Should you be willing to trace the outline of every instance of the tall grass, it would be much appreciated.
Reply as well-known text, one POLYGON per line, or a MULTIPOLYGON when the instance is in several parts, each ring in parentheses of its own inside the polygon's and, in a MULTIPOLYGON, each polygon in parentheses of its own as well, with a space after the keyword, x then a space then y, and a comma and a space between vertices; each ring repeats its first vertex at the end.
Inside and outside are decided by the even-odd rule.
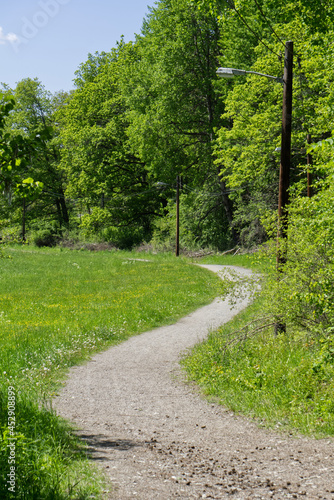
MULTIPOLYGON (((287 325, 287 333, 275 337, 273 326, 261 329, 270 319, 260 319, 266 317, 267 305, 265 286, 261 295, 256 298, 252 305, 240 313, 230 322, 211 334, 206 341, 196 346, 188 357, 182 361, 190 379, 196 381, 201 387, 204 393, 234 411, 254 418, 262 425, 277 429, 319 437, 334 435, 334 341, 332 336, 312 335, 292 325, 287 325)), ((267 260, 262 263, 252 256, 241 257, 214 257, 206 259, 211 263, 247 265, 259 271, 268 268, 267 260)))
POLYGON ((0 259, 0 421, 2 436, 0 440, 0 498, 36 499, 97 498, 102 484, 101 476, 87 467, 83 445, 76 440, 69 425, 54 415, 43 402, 52 396, 69 366, 81 362, 95 352, 122 341, 131 336, 163 324, 171 323, 192 310, 212 300, 219 292, 219 279, 205 270, 189 264, 184 258, 176 259, 170 255, 157 256, 117 252, 92 253, 59 249, 16 248, 6 250, 9 258, 0 259), (9 491, 7 482, 12 436, 16 443, 15 470, 16 492, 9 491), (8 387, 15 392, 15 429, 11 428, 13 421, 8 421, 8 387))

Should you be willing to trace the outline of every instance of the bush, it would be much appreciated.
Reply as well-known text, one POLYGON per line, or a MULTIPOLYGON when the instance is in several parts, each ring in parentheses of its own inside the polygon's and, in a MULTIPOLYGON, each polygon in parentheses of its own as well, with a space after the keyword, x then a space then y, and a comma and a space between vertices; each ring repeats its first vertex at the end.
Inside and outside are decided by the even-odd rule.
POLYGON ((103 242, 107 242, 122 250, 130 250, 143 242, 145 238, 145 234, 143 229, 140 225, 138 226, 133 226, 117 227, 111 226, 107 228, 100 232, 100 238, 103 242))
POLYGON ((275 267, 268 281, 268 306, 276 317, 281 317, 283 321, 303 328, 310 332, 322 332, 334 326, 334 216, 332 208, 334 203, 334 190, 330 188, 311 198, 299 198, 290 205, 289 212, 289 224, 287 246, 287 260, 278 279, 275 267))
POLYGON ((59 238, 52 230, 44 229, 34 233, 31 238, 32 242, 38 247, 52 247, 56 245, 59 238))
POLYGON ((21 238, 21 233, 22 229, 20 226, 16 225, 12 225, 10 226, 3 226, 1 229, 2 241, 5 242, 19 242, 21 238))
POLYGON ((59 230, 55 222, 50 222, 46 220, 42 220, 37 223, 33 224, 31 229, 28 234, 28 242, 32 243, 38 247, 54 247, 58 243, 60 239, 60 235, 59 230))
POLYGON ((91 213, 92 214, 85 214, 81 220, 81 227, 84 238, 95 237, 101 242, 108 242, 120 249, 129 250, 143 242, 147 236, 147 232, 140 223, 134 223, 122 226, 115 226, 112 215, 107 209, 103 209, 95 206, 91 213))

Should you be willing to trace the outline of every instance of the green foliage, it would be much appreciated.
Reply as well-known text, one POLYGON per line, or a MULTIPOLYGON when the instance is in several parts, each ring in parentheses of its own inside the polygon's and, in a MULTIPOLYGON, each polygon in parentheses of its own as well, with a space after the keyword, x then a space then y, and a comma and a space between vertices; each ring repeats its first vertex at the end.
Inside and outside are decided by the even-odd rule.
MULTIPOLYGON (((282 76, 284 44, 289 39, 293 40, 295 49, 294 68, 293 122, 291 183, 296 197, 305 193, 305 136, 311 132, 314 141, 327 140, 333 128, 333 25, 334 7, 329 0, 302 0, 282 2, 275 0, 159 0, 150 10, 134 43, 125 43, 122 38, 110 52, 90 54, 76 71, 76 90, 67 95, 61 93, 51 96, 37 79, 23 79, 13 91, 5 87, 0 120, 4 132, 1 150, 3 164, 0 175, 1 189, 11 206, 4 199, 0 200, 0 216, 29 227, 43 217, 56 222, 60 231, 78 227, 80 220, 90 237, 113 239, 116 244, 131 246, 140 239, 149 240, 157 220, 166 215, 165 225, 169 224, 167 204, 173 196, 171 189, 163 193, 157 189, 157 183, 174 184, 176 175, 182 175, 184 183, 191 189, 203 193, 183 200, 188 214, 195 213, 199 222, 184 221, 184 239, 196 244, 221 248, 237 243, 252 247, 268 237, 261 220, 276 212, 278 191, 279 155, 275 150, 279 147, 281 138, 282 85, 255 75, 224 81, 216 79, 216 69, 220 65, 282 76), (221 193, 214 200, 211 193, 221 193)), ((325 156, 322 169, 317 169, 318 181, 327 177, 325 156)))
POLYGON ((76 77, 74 81, 77 88, 84 87, 87 83, 92 82, 96 79, 105 65, 106 65, 113 60, 112 54, 113 53, 109 54, 104 51, 100 53, 96 51, 94 55, 89 52, 87 62, 81 63, 78 69, 75 73, 76 77))
MULTIPOLYGON (((159 183, 174 185, 176 176, 181 175, 184 183, 190 189, 204 191, 203 196, 193 197, 193 211, 198 211, 200 229, 192 228, 198 243, 200 233, 206 233, 202 243, 214 246, 222 245, 221 241, 228 241, 230 234, 226 228, 231 217, 231 209, 229 197, 219 178, 219 168, 214 165, 212 159, 212 150, 215 128, 219 126, 220 118, 224 105, 215 87, 216 73, 220 51, 219 41, 220 31, 216 16, 200 12, 185 0, 181 1, 160 1, 151 11, 143 26, 142 36, 137 39, 137 59, 129 65, 125 74, 124 86, 129 108, 129 126, 128 131, 132 145, 145 163, 150 175, 159 183), (224 231, 218 244, 216 234, 220 228, 224 231), (214 203, 208 199, 213 191, 217 194, 214 203), (208 217, 202 217, 207 213, 208 217)), ((184 227, 182 238, 187 237, 189 221, 184 227)), ((173 195, 166 192, 165 204, 173 195)))
MULTIPOLYGON (((189 191, 185 185, 183 194, 180 195, 180 218, 179 222, 180 232, 179 237, 181 250, 194 250, 202 248, 213 248, 219 250, 224 250, 230 247, 233 242, 231 233, 224 215, 224 210, 221 204, 219 192, 212 192, 207 185, 202 191, 197 190, 189 191)), ((171 199, 168 203, 165 209, 165 216, 155 219, 153 235, 151 242, 153 246, 161 250, 171 250, 175 248, 176 234, 176 206, 175 199, 171 199)))
POLYGON ((22 225, 22 237, 25 238, 25 232, 31 222, 47 215, 58 222, 60 227, 69 223, 69 218, 63 191, 63 177, 58 169, 59 157, 59 147, 55 140, 57 133, 53 118, 54 110, 61 100, 59 96, 54 98, 48 93, 37 79, 33 80, 28 78, 18 83, 14 91, 7 90, 7 95, 15 99, 15 105, 4 122, 5 130, 10 155, 12 159, 10 174, 5 179, 5 193, 8 203, 0 203, 0 210, 14 224, 20 221, 22 225))
POLYGON ((45 230, 40 230, 35 234, 33 236, 32 240, 34 244, 38 247, 52 247, 56 245, 57 241, 54 234, 50 230, 44 229, 45 230))
POLYGON ((223 20, 225 16, 233 16, 241 21, 241 16, 249 25, 249 30, 254 29, 253 36, 258 32, 262 34, 276 23, 288 23, 298 15, 315 31, 326 32, 329 25, 334 21, 334 9, 331 0, 298 0, 282 2, 278 0, 189 0, 189 3, 197 5, 199 9, 213 13, 219 16, 223 20))
POLYGON ((83 215, 80 222, 80 228, 84 237, 97 237, 100 241, 109 242, 116 246, 117 248, 131 250, 134 246, 138 245, 144 241, 148 235, 147 230, 145 232, 145 227, 141 226, 138 224, 128 224, 117 226, 113 226, 114 221, 112 215, 109 210, 104 208, 94 207, 91 212, 83 215))
POLYGON ((92 471, 90 475, 90 485, 86 481, 83 473, 87 466, 86 451, 84 446, 74 435, 72 428, 53 413, 45 408, 39 408, 37 403, 19 393, 15 395, 15 429, 14 438, 8 428, 8 413, 7 406, 8 400, 7 387, 11 387, 10 381, 0 390, 0 495, 3 500, 18 499, 33 499, 40 498, 52 500, 79 499, 89 498, 91 494, 97 499, 101 489, 102 479, 101 474, 92 471), (9 490, 8 476, 12 459, 15 464, 15 492, 9 490), (9 456, 10 450, 14 447, 15 455, 9 456))
POLYGON ((289 208, 289 228, 287 250, 287 261, 278 277, 275 269, 273 269, 268 283, 268 306, 276 317, 281 317, 289 324, 305 328, 307 332, 319 333, 328 331, 334 324, 334 267, 333 232, 334 222, 332 209, 334 200, 332 187, 311 198, 299 198, 289 208))
POLYGON ((76 212, 80 217, 82 227, 91 235, 95 232, 98 238, 113 238, 113 243, 128 246, 138 243, 138 239, 149 240, 152 234, 152 221, 163 214, 171 193, 161 193, 156 184, 163 182, 172 185, 177 174, 185 173, 184 177, 189 187, 198 189, 205 184, 207 192, 220 191, 213 204, 207 196, 196 198, 201 204, 200 221, 204 220, 199 232, 205 233, 204 241, 214 246, 226 244, 230 236, 227 222, 231 217, 228 195, 218 176, 218 169, 212 163, 212 140, 223 106, 214 87, 215 73, 219 51, 219 29, 216 17, 202 13, 185 2, 162 2, 152 8, 135 43, 124 44, 123 40, 108 54, 89 55, 87 62, 81 65, 78 71, 77 89, 56 117, 61 125, 62 167, 68 180, 66 195, 76 200, 76 212), (221 228, 224 234, 217 235, 221 228))
POLYGON ((271 206, 272 200, 272 193, 268 192, 263 194, 258 192, 243 192, 242 199, 242 203, 238 203, 233 215, 233 226, 237 229, 239 236, 239 241, 242 247, 246 249, 250 249, 254 247, 258 247, 262 243, 267 240, 267 233, 263 224, 264 216, 268 210, 268 205, 271 206))
MULTIPOLYGON (((216 163, 221 166, 221 173, 228 187, 235 191, 231 194, 235 208, 233 222, 240 235, 244 232, 245 222, 250 223, 271 211, 277 211, 279 163, 281 157, 275 150, 280 146, 281 138, 282 86, 268 79, 254 75, 237 78, 228 95, 225 115, 226 125, 219 130, 216 151, 216 163), (249 222, 244 215, 248 214, 249 222), (261 206, 256 203, 259 199, 261 206)), ((295 49, 292 140, 292 164, 290 180, 291 185, 303 185, 302 195, 306 189, 306 153, 305 146, 307 133, 312 132, 312 137, 321 138, 329 134, 333 122, 332 101, 333 50, 329 41, 332 36, 331 32, 320 37, 318 33, 310 35, 308 25, 298 16, 288 24, 275 25, 275 31, 279 36, 293 40, 295 49)), ((282 44, 272 36, 270 42, 274 55, 261 45, 256 48, 256 61, 250 69, 258 72, 282 76, 282 60, 274 56, 282 52, 282 44)), ((221 85, 224 91, 229 82, 224 81, 221 85)))
POLYGON ((106 228, 101 231, 101 237, 102 241, 108 242, 114 245, 118 248, 122 250, 130 250, 137 246, 146 241, 148 235, 144 228, 138 225, 134 227, 125 226, 123 227, 117 227, 110 226, 106 228))
POLYGON ((21 199, 33 199, 40 193, 43 187, 42 183, 38 181, 34 181, 31 177, 25 178, 26 170, 26 155, 31 152, 33 141, 27 139, 19 135, 11 136, 6 129, 8 120, 15 108, 15 101, 9 92, 0 94, 0 188, 11 206, 13 194, 21 199))
POLYGON ((188 6, 186 1, 168 1, 162 0, 152 9, 143 26, 142 35, 138 40, 138 61, 134 61, 128 70, 126 88, 131 111, 129 133, 133 142, 150 169, 160 181, 172 183, 177 175, 187 171, 188 178, 200 182, 212 171, 211 148, 213 128, 218 125, 222 106, 213 85, 219 52, 219 29, 216 17, 200 13, 188 6))
MULTIPOLYGON (((68 179, 67 194, 77 200, 77 210, 80 210, 81 226, 91 234, 94 232, 98 238, 115 235, 115 241, 128 240, 130 233, 148 235, 150 231, 150 218, 160 211, 159 192, 152 188, 144 164, 133 149, 127 134, 128 120, 127 114, 128 108, 122 90, 120 75, 127 64, 131 63, 135 50, 131 44, 121 44, 107 56, 96 56, 94 71, 80 71, 80 84, 78 89, 70 98, 67 105, 58 113, 58 118, 62 125, 61 139, 64 146, 62 154, 62 167, 68 179)), ((135 236, 132 243, 128 241, 127 246, 138 242, 135 236)), ((90 68, 93 62, 90 58, 87 63, 90 68)))
POLYGON ((333 377, 334 373, 333 338, 324 336, 305 338, 304 333, 296 331, 294 335, 274 337, 273 332, 273 325, 266 327, 270 319, 262 317, 263 310, 267 312, 267 300, 265 295, 256 300, 252 306, 218 331, 211 334, 206 342, 196 347, 190 356, 184 359, 183 363, 191 379, 196 381, 207 395, 236 412, 245 414, 254 418, 263 425, 298 433, 312 434, 318 436, 334 435, 333 377))
POLYGON ((41 219, 38 223, 36 223, 31 225, 31 229, 28 234, 28 242, 33 244, 38 247, 51 247, 55 246, 60 241, 61 237, 56 223, 41 219))

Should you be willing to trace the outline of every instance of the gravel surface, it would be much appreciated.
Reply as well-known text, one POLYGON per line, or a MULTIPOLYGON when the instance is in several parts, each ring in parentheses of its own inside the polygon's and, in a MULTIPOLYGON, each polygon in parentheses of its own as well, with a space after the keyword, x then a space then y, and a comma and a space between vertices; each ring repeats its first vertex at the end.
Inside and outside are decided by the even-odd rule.
MULTIPOLYGON (((93 357, 88 364, 71 369, 67 384, 53 403, 58 413, 74 422, 80 429, 79 434, 88 442, 92 457, 104 470, 112 484, 111 492, 105 494, 105 499, 124 500, 128 499, 157 500, 206 498, 215 499, 288 499, 292 498, 311 499, 334 499, 334 449, 332 441, 297 438, 258 428, 254 423, 202 398, 191 385, 184 382, 178 363, 180 356, 189 348, 206 337, 209 331, 228 321, 247 304, 247 300, 240 301, 232 311, 227 301, 215 300, 213 303, 198 310, 172 325, 144 333, 93 357)), ((217 273, 224 266, 203 266, 217 273)), ((239 268, 240 274, 250 272, 239 268)))

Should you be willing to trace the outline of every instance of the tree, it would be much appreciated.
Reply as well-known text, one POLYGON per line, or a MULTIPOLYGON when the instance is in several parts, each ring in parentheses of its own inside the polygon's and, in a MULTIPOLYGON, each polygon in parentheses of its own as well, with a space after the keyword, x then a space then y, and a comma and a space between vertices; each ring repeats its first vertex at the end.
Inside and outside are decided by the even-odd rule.
MULTIPOLYGON (((215 88, 216 72, 220 51, 219 40, 221 36, 216 16, 200 12, 186 1, 162 0, 153 8, 144 23, 141 35, 137 40, 138 58, 125 71, 124 90, 130 110, 129 114, 130 120, 129 133, 133 146, 146 164, 151 176, 158 181, 173 185, 177 174, 182 176, 184 185, 191 189, 200 188, 206 196, 200 196, 202 215, 215 213, 217 217, 216 225, 224 226, 222 219, 232 221, 233 211, 223 180, 219 175, 219 168, 213 164, 212 157, 213 142, 224 106, 215 88)), ((200 230, 193 236, 200 239, 200 230)), ((226 242, 226 233, 222 238, 226 242)))
POLYGON ((78 70, 76 70, 75 75, 76 77, 74 81, 76 87, 79 88, 83 87, 89 82, 94 82, 95 78, 97 77, 104 66, 113 60, 113 52, 107 53, 103 51, 100 53, 96 51, 94 55, 90 53, 88 54, 88 58, 86 62, 80 64, 78 70))
POLYGON ((313 32, 327 32, 329 26, 333 23, 334 17, 334 7, 331 0, 297 0, 282 2, 278 0, 189 0, 190 4, 195 5, 201 10, 208 11, 222 18, 230 11, 233 11, 242 23, 252 22, 247 30, 254 28, 258 35, 262 38, 264 33, 264 29, 268 28, 272 31, 273 24, 282 24, 290 22, 297 17, 300 17, 303 22, 310 27, 313 32), (252 16, 253 20, 248 19, 252 16))
POLYGON ((4 197, 0 206, 2 214, 8 217, 10 212, 18 206, 22 206, 22 214, 19 215, 22 225, 22 239, 25 240, 26 211, 28 202, 35 199, 40 193, 43 188, 42 182, 36 181, 31 177, 26 178, 27 172, 27 166, 26 157, 34 150, 34 140, 22 137, 21 135, 16 135, 12 137, 6 131, 6 123, 8 118, 15 108, 15 102, 8 91, 0 95, 0 189, 2 190, 4 197))
MULTIPOLYGON (((282 89, 280 84, 251 74, 248 78, 240 77, 231 86, 227 104, 225 118, 228 124, 219 131, 218 145, 216 149, 217 160, 224 165, 223 175, 229 188, 235 190, 233 196, 236 208, 234 223, 242 234, 244 243, 251 242, 254 234, 252 225, 257 221, 256 226, 262 236, 266 236, 261 228, 260 219, 271 212, 276 214, 278 193, 279 153, 274 152, 280 145, 281 135, 282 89)), ((294 40, 296 54, 294 70, 292 161, 291 184, 297 184, 306 189, 306 152, 305 148, 307 133, 318 139, 328 136, 330 130, 325 122, 323 113, 328 107, 328 100, 331 94, 333 72, 329 68, 332 63, 331 34, 319 36, 318 34, 310 35, 308 28, 300 18, 282 27, 276 25, 276 33, 282 39, 289 38, 294 40)), ((282 62, 260 44, 257 48, 257 60, 251 68, 256 71, 277 76, 282 76, 282 62)), ((273 52, 279 53, 281 43, 277 40, 272 44, 273 52)), ((230 83, 223 82, 224 87, 230 83)))
POLYGON ((144 162, 135 152, 127 135, 128 121, 128 108, 122 93, 120 82, 120 73, 135 54, 135 48, 130 44, 126 45, 122 42, 109 54, 104 57, 104 64, 100 64, 101 60, 98 55, 94 60, 97 66, 89 59, 90 73, 84 82, 85 73, 80 70, 80 84, 58 116, 62 128, 61 139, 64 145, 62 153, 62 167, 68 177, 67 195, 76 200, 81 219, 81 226, 92 232, 98 233, 122 246, 131 246, 149 237, 151 220, 160 211, 159 191, 151 188, 144 162))
POLYGON ((38 198, 31 199, 25 207, 28 219, 38 225, 44 217, 51 223, 55 222, 60 230, 69 226, 69 215, 64 193, 64 175, 58 168, 60 157, 60 145, 57 141, 58 133, 54 118, 55 107, 60 105, 60 96, 53 96, 47 92, 40 82, 36 79, 32 80, 28 78, 18 83, 16 89, 12 91, 16 104, 6 122, 7 133, 14 141, 20 138, 31 147, 24 152, 24 167, 27 174, 32 178, 37 178, 42 182, 44 187, 38 198))

